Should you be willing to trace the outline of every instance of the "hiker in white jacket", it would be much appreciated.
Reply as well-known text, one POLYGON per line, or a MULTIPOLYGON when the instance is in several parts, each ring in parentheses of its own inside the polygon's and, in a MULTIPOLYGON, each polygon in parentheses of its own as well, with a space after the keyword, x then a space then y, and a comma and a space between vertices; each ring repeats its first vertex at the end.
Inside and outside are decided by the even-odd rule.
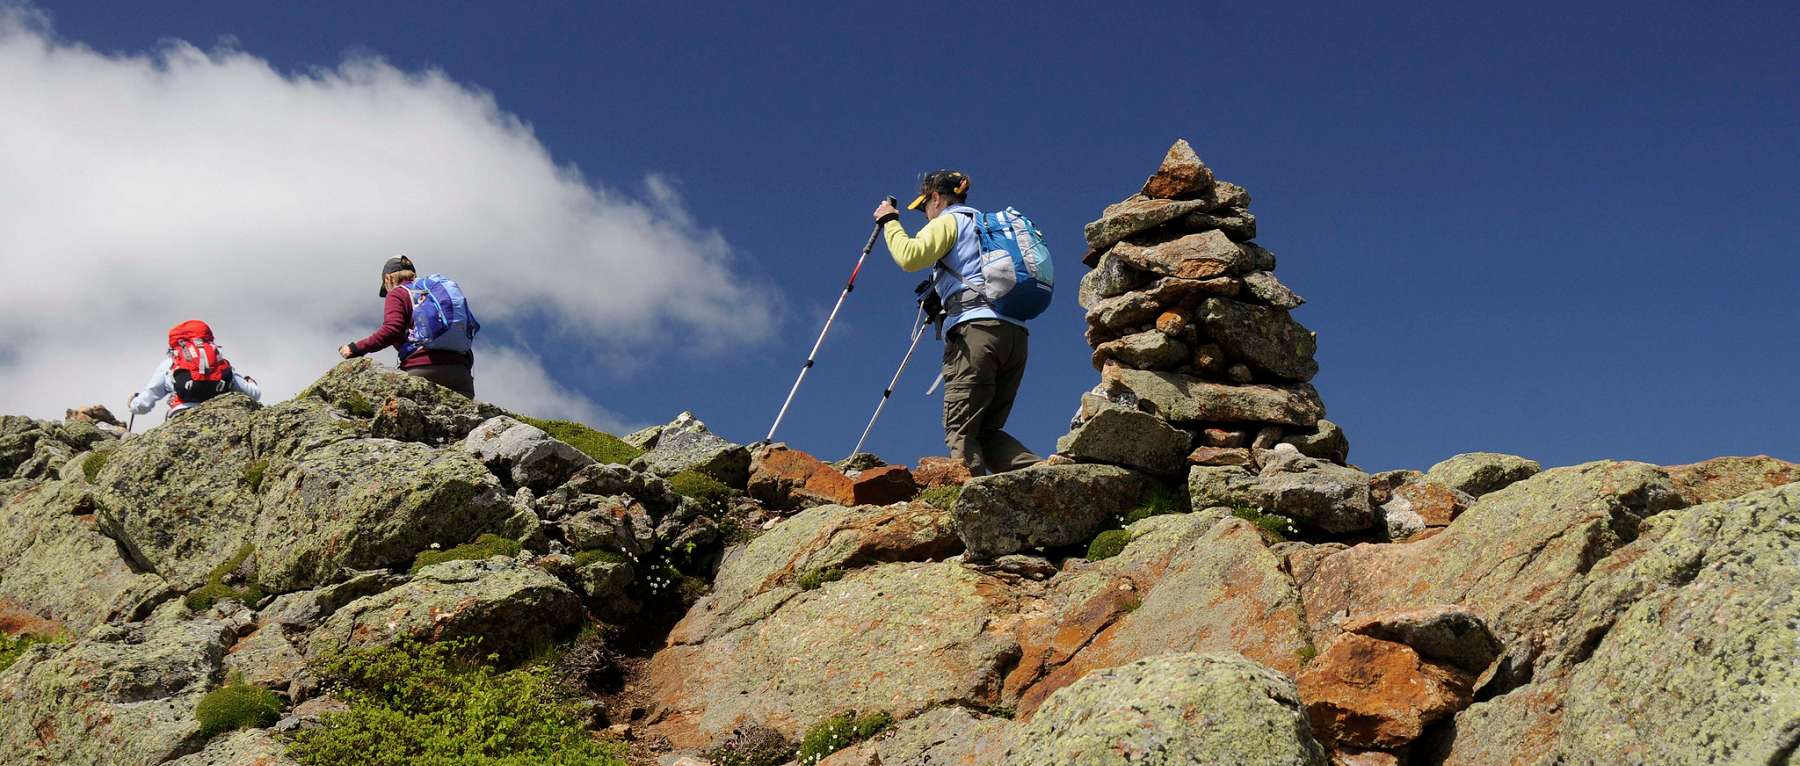
POLYGON ((218 395, 232 391, 243 393, 255 401, 260 401, 260 389, 253 378, 239 374, 214 343, 214 338, 209 326, 198 320, 189 320, 170 329, 168 354, 147 382, 143 390, 132 396, 128 407, 136 414, 147 414, 165 397, 170 397, 169 417, 218 395))

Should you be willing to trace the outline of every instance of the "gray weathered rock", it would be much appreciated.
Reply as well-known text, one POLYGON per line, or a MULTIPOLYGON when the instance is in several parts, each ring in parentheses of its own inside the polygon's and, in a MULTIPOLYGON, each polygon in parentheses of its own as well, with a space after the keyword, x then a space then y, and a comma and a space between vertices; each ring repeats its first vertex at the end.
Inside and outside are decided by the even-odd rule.
POLYGON ((597 561, 581 568, 576 573, 576 580, 581 591, 595 613, 603 619, 616 621, 637 613, 639 607, 628 591, 635 578, 631 565, 621 562, 597 561))
POLYGON ((235 674, 248 684, 284 692, 289 688, 293 680, 305 669, 306 658, 297 643, 302 636, 290 633, 288 628, 280 624, 267 624, 232 645, 224 662, 228 676, 235 674))
POLYGON ((1312 426, 1326 413, 1316 391, 1310 384, 1274 385, 1230 385, 1210 382, 1177 373, 1146 371, 1111 366, 1103 371, 1102 380, 1114 394, 1130 394, 1137 402, 1138 408, 1174 423, 1203 422, 1215 423, 1246 422, 1275 423, 1298 426, 1312 426))
POLYGON ((427 380, 389 368, 367 357, 341 362, 324 376, 295 397, 295 401, 314 399, 324 402, 343 414, 368 420, 371 436, 442 445, 459 441, 480 424, 496 416, 508 414, 495 406, 472 400, 427 380))
POLYGON ((1267 502, 1256 475, 1244 468, 1232 466, 1211 466, 1197 465, 1189 468, 1188 485, 1190 505, 1195 508, 1248 506, 1261 507, 1267 502))
POLYGON ((1203 321, 1208 335, 1232 357, 1247 362, 1254 369, 1269 373, 1283 379, 1304 382, 1316 375, 1318 366, 1314 358, 1317 346, 1315 335, 1293 320, 1286 311, 1220 298, 1211 298, 1205 303, 1203 321))
POLYGON ((1452 605, 1433 605, 1407 609, 1386 610, 1358 615, 1347 620, 1340 626, 1344 631, 1408 645, 1423 657, 1449 664, 1472 676, 1478 676, 1499 657, 1504 647, 1480 617, 1464 607, 1452 605))
POLYGON ((1292 444, 1302 455, 1340 464, 1347 463, 1349 446, 1347 437, 1339 426, 1330 420, 1321 419, 1314 425, 1314 431, 1290 434, 1281 439, 1281 443, 1292 444))
POLYGON ((221 735, 208 742, 206 748, 200 752, 170 762, 165 766, 299 766, 298 762, 286 757, 287 747, 268 730, 252 729, 221 735))
POLYGON ((86 766, 153 766, 200 748, 199 727, 193 711, 201 696, 221 680, 222 658, 236 637, 236 625, 208 617, 184 620, 160 615, 146 622, 99 627, 68 646, 41 646, 30 651, 0 677, 0 764, 86 766))
POLYGON ((425 567, 408 584, 349 603, 330 616, 311 635, 307 648, 308 657, 317 657, 331 650, 393 643, 405 637, 432 642, 465 638, 481 638, 483 648, 515 661, 576 624, 582 615, 579 597, 558 579, 520 560, 498 557, 485 560, 457 560, 425 567))
POLYGON ((952 705, 933 709, 901 722, 874 738, 851 746, 831 755, 819 762, 818 766, 869 766, 873 764, 930 764, 974 766, 996 762, 1014 725, 1009 720, 990 716, 952 705))
POLYGON ((1220 230, 1234 241, 1243 242, 1255 238, 1257 231, 1256 217, 1246 209, 1221 209, 1212 212, 1200 211, 1187 214, 1176 221, 1176 225, 1181 228, 1202 231, 1212 229, 1220 230))
POLYGON ((1057 451, 1075 458, 1080 461, 1112 464, 1165 476, 1176 476, 1185 470, 1184 460, 1191 438, 1186 432, 1174 428, 1155 416, 1118 408, 1105 408, 1096 413, 1082 425, 1058 440, 1057 451))
POLYGON ((1152 321, 1162 309, 1161 304, 1151 295, 1141 291, 1126 293, 1097 301, 1089 310, 1086 317, 1091 333, 1118 334, 1152 321))
POLYGON ((348 574, 342 582, 318 588, 288 593, 278 596, 259 612, 259 621, 266 625, 281 625, 300 630, 309 630, 346 604, 361 598, 374 595, 405 583, 407 579, 403 574, 392 574, 381 569, 348 574))
POLYGON ((528 488, 536 492, 543 492, 561 485, 580 469, 595 462, 593 458, 565 443, 552 438, 542 430, 507 416, 500 416, 486 421, 469 433, 461 447, 476 457, 498 476, 507 480, 511 486, 528 488))
POLYGON ((1456 455, 1432 466, 1426 473, 1426 477, 1477 497, 1496 491, 1518 481, 1534 476, 1542 470, 1538 463, 1518 456, 1486 452, 1475 452, 1456 455))
POLYGON ((1280 281, 1271 271, 1257 271, 1243 276, 1243 282, 1250 295, 1257 300, 1279 309, 1292 309, 1304 304, 1305 300, 1280 281))
POLYGON ((1223 232, 1214 230, 1185 236, 1172 240, 1150 245, 1122 242, 1112 247, 1110 254, 1127 265, 1145 272, 1189 279, 1201 280, 1246 273, 1253 265, 1243 249, 1223 232))
POLYGON ((1271 451, 1272 458, 1263 466, 1259 479, 1259 487, 1265 499, 1267 511, 1294 519, 1305 525, 1330 533, 1347 533, 1368 529, 1374 521, 1369 496, 1369 476, 1361 471, 1284 451, 1271 451))
POLYGON ((77 636, 104 622, 142 619, 154 605, 175 595, 162 578, 133 568, 121 555, 117 544, 96 529, 92 489, 80 483, 26 483, 21 490, 0 500, 0 623, 10 614, 25 613, 50 622, 62 630, 77 636))
POLYGON ((954 512, 958 531, 972 558, 990 558, 1034 547, 1053 547, 1086 542, 1104 527, 1110 518, 1137 505, 1156 483, 1146 475, 1113 466, 1090 464, 1043 465, 972 479, 964 488, 954 512))
POLYGON ((735 488, 743 488, 748 481, 751 458, 750 450, 714 434, 690 412, 683 412, 675 420, 660 428, 655 437, 647 440, 643 447, 648 450, 642 459, 653 473, 669 477, 684 470, 699 470, 735 488))
POLYGON ((1057 693, 1015 734, 1002 762, 1005 766, 1063 766, 1067 764, 1137 763, 1254 764, 1269 766, 1326 766, 1326 755, 1311 733, 1291 679, 1233 654, 1166 654, 1094 673, 1057 693))
POLYGON ((654 551, 657 542, 656 521, 644 505, 625 495, 602 496, 582 495, 571 501, 569 514, 558 525, 565 541, 576 550, 607 549, 642 558, 654 551))
POLYGON ((1152 275, 1127 266, 1120 260, 1109 255, 1102 255, 1095 267, 1082 278, 1078 295, 1078 305, 1084 309, 1091 309, 1101 300, 1123 294, 1148 284, 1152 279, 1152 275))
POLYGON ((1189 213, 1206 209, 1212 204, 1205 200, 1192 200, 1182 201, 1146 198, 1140 195, 1134 196, 1105 209, 1101 218, 1086 225, 1084 232, 1089 247, 1093 250, 1103 252, 1129 237, 1165 224, 1189 213))
POLYGON ((586 467, 579 471, 562 486, 538 498, 533 505, 542 518, 554 521, 579 512, 590 505, 580 500, 584 496, 627 496, 638 501, 656 518, 676 512, 680 504, 680 499, 666 481, 652 474, 633 470, 625 466, 600 464, 586 467))
POLYGON ((1093 359, 1097 368, 1107 359, 1115 359, 1130 367, 1151 370, 1172 370, 1189 364, 1192 360, 1192 352, 1184 343, 1158 331, 1135 333, 1097 346, 1093 359))

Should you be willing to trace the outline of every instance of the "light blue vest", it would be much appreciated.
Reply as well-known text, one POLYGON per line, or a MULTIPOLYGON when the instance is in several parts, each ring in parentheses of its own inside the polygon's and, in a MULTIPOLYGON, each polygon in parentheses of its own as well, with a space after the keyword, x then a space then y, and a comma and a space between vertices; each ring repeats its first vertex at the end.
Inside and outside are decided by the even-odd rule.
POLYGON ((982 246, 975 222, 980 212, 966 205, 955 205, 946 209, 942 215, 954 215, 957 222, 957 238, 950 251, 939 261, 934 288, 944 305, 946 313, 944 326, 946 330, 964 322, 977 319, 997 319, 1024 327, 1024 323, 998 314, 981 296, 968 287, 980 287, 984 282, 981 272, 982 246))

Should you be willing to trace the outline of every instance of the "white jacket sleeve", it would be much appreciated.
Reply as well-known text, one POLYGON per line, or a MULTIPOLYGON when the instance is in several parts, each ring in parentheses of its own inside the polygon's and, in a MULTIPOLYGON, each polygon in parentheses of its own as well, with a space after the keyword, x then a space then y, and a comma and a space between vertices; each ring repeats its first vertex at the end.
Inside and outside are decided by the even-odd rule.
POLYGON ((132 411, 138 414, 147 414, 165 397, 174 390, 169 376, 172 368, 172 359, 165 358, 153 374, 141 392, 134 397, 130 404, 132 411))
POLYGON ((254 401, 260 401, 260 387, 251 379, 246 376, 237 373, 234 368, 233 375, 233 389, 246 395, 254 401))

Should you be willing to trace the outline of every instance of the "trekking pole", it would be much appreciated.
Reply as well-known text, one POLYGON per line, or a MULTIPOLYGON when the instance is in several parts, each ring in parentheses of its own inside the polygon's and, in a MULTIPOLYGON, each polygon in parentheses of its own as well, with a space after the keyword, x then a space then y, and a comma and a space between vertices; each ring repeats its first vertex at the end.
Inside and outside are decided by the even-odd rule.
POLYGON ((939 386, 944 380, 944 376, 942 372, 940 372, 929 387, 925 394, 925 396, 929 397, 933 395, 939 386))
MULTIPOLYGON (((877 222, 851 273, 846 285, 840 294, 786 399, 764 441, 772 442, 775 434, 794 398, 808 371, 814 366, 816 355, 834 320, 849 294, 853 291, 855 281, 867 257, 872 250, 882 230, 882 224, 877 222)), ((887 201, 890 205, 897 205, 897 199, 888 196, 887 201)))
POLYGON ((911 341, 909 347, 893 377, 884 391, 876 409, 851 455, 853 457, 861 452, 863 447, 892 392, 923 336, 923 331, 927 324, 924 305, 922 302, 915 318, 911 341))
POLYGON ((128 421, 126 427, 125 434, 121 437, 121 441, 126 438, 132 435, 132 431, 135 420, 136 413, 133 410, 128 417, 128 421))

